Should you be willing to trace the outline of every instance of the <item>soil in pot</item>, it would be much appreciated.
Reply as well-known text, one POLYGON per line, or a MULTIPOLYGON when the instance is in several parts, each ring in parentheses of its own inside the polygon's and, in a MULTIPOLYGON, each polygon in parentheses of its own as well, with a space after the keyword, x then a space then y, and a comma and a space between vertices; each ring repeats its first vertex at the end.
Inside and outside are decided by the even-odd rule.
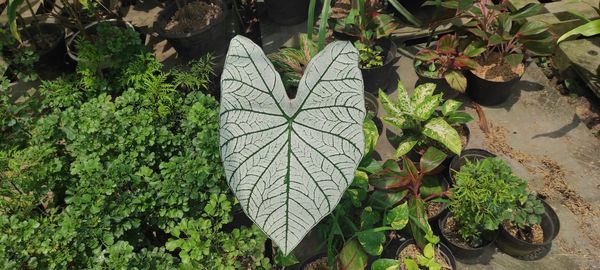
MULTIPOLYGON (((401 250, 399 255, 397 259, 401 260, 405 258, 409 258, 412 259, 416 261, 418 256, 422 256, 422 253, 420 249, 414 244, 410 244, 407 246, 402 250, 401 250)), ((450 262, 449 258, 438 248, 437 250, 436 248, 435 258, 437 262, 441 264, 441 269, 453 269, 450 262)), ((405 265, 401 265, 401 269, 406 269, 405 265)))
POLYGON ((328 261, 327 257, 319 257, 321 258, 317 258, 317 259, 307 263, 302 269, 303 270, 329 270, 328 261))
POLYGON ((427 214, 428 219, 435 217, 443 212, 444 208, 445 208, 445 204, 441 202, 432 201, 428 201, 425 206, 426 216, 427 214))
POLYGON ((515 67, 511 66, 508 62, 504 61, 502 54, 498 53, 493 53, 485 58, 481 57, 476 60, 480 64, 480 68, 471 71, 473 74, 479 77, 490 81, 499 82, 506 82, 520 77, 523 75, 525 68, 524 64, 520 64, 515 67))
POLYGON ((505 229, 509 234, 518 239, 533 244, 542 244, 544 241, 544 233, 542 227, 538 224, 533 225, 533 226, 520 229, 515 226, 509 222, 505 222, 503 225, 505 229))
POLYGON ((209 3, 202 1, 194 1, 184 5, 183 7, 177 10, 164 27, 166 33, 180 35, 199 31, 208 26, 213 21, 223 12, 220 6, 213 3, 209 3))

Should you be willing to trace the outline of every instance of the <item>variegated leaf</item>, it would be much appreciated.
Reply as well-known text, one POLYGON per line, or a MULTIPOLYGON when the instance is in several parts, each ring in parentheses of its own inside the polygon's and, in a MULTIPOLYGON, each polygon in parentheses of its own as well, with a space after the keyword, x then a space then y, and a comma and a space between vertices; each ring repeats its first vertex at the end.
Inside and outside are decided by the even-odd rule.
POLYGON ((400 143, 397 148, 395 154, 395 158, 399 158, 405 155, 411 150, 412 150, 419 140, 416 136, 406 134, 402 136, 400 143))
POLYGON ((383 121, 387 123, 400 129, 409 129, 415 127, 415 123, 413 121, 401 116, 395 117, 397 116, 383 116, 383 121))
POLYGON ((426 83, 417 86, 411 96, 411 103, 415 106, 416 106, 421 103, 426 99, 426 97, 433 95, 433 93, 436 87, 436 85, 432 83, 426 83))
POLYGON ((427 96, 421 103, 417 104, 417 105, 413 113, 413 116, 417 119, 421 121, 425 121, 429 119, 441 102, 442 94, 438 94, 438 95, 427 96))
POLYGON ((457 110, 462 104, 462 102, 450 99, 444 102, 441 108, 441 111, 444 116, 446 116, 451 112, 453 112, 457 110))
POLYGON ((423 134, 428 137, 443 144, 447 149, 454 153, 458 155, 462 152, 462 146, 461 142, 460 137, 457 131, 451 126, 442 118, 438 117, 431 120, 424 126, 422 133, 423 134))
POLYGON ((391 100, 380 88, 379 93, 379 100, 387 114, 392 115, 396 115, 400 116, 404 114, 404 111, 391 100))
POLYGON ((221 81, 221 129, 220 134, 221 154, 228 182, 247 216, 270 237, 285 254, 289 253, 318 222, 335 208, 346 188, 351 184, 364 150, 363 122, 365 115, 363 82, 358 63, 358 52, 350 42, 333 42, 313 58, 300 82, 296 98, 289 100, 280 77, 260 48, 245 37, 237 36, 231 40, 221 81))
POLYGON ((398 103, 397 101, 398 106, 404 113, 408 114, 412 114, 415 104, 411 104, 410 98, 406 89, 404 85, 401 81, 398 81, 397 90, 397 95, 398 103))

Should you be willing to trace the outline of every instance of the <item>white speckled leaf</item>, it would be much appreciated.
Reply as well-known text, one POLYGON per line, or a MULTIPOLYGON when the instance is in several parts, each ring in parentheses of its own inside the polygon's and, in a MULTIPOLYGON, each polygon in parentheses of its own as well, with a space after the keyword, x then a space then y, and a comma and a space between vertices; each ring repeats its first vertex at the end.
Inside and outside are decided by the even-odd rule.
POLYGON ((244 37, 238 36, 231 40, 221 81, 221 100, 220 141, 222 158, 228 183, 240 202, 246 214, 287 254, 299 243, 309 230, 334 209, 346 189, 351 183, 364 151, 364 138, 362 126, 365 115, 362 78, 358 65, 358 53, 350 42, 333 42, 313 58, 300 82, 296 98, 291 100, 287 97, 281 78, 260 48, 244 37))
POLYGON ((457 131, 451 126, 442 118, 438 117, 431 120, 424 126, 422 133, 428 137, 441 143, 454 153, 460 155, 462 148, 460 137, 457 131))

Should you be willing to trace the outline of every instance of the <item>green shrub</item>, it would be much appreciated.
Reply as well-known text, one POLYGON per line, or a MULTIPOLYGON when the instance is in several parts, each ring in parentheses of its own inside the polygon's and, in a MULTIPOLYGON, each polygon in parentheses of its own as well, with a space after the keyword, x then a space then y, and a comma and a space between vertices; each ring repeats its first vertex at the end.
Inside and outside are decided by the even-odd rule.
POLYGON ((0 151, 0 265, 4 268, 49 269, 171 269, 175 268, 258 269, 272 267, 263 254, 265 235, 255 227, 235 229, 232 233, 223 232, 223 226, 232 221, 232 207, 237 204, 224 179, 219 150, 219 107, 215 99, 194 89, 186 94, 163 85, 172 83, 172 74, 160 71, 163 67, 150 55, 139 55, 133 63, 119 70, 109 83, 115 87, 110 95, 99 89, 86 89, 81 77, 64 78, 44 83, 41 89, 42 100, 40 110, 31 110, 43 114, 24 126, 25 140, 14 140, 0 151), (157 87, 148 89, 146 80, 151 80, 157 87))
POLYGON ((516 208, 519 202, 523 202, 527 197, 526 182, 514 175, 508 165, 499 158, 487 158, 478 162, 465 164, 455 175, 456 182, 451 191, 452 196, 449 204, 449 208, 455 221, 461 226, 459 233, 464 240, 476 246, 481 242, 480 235, 485 230, 496 230, 501 223, 510 216, 511 211, 516 208))

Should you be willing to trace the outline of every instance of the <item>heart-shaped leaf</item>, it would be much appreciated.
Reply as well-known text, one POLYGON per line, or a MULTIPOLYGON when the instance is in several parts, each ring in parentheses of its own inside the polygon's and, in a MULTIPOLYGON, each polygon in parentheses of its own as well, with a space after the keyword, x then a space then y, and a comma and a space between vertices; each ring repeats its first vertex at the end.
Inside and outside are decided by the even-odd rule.
POLYGON ((260 48, 245 37, 237 36, 231 40, 221 81, 220 143, 225 172, 229 184, 246 214, 259 227, 287 254, 299 243, 309 230, 334 209, 343 193, 351 183, 364 151, 364 138, 362 126, 365 114, 362 77, 358 65, 358 52, 350 42, 333 42, 311 60, 299 84, 296 99, 290 100, 287 96, 280 76, 260 48))

